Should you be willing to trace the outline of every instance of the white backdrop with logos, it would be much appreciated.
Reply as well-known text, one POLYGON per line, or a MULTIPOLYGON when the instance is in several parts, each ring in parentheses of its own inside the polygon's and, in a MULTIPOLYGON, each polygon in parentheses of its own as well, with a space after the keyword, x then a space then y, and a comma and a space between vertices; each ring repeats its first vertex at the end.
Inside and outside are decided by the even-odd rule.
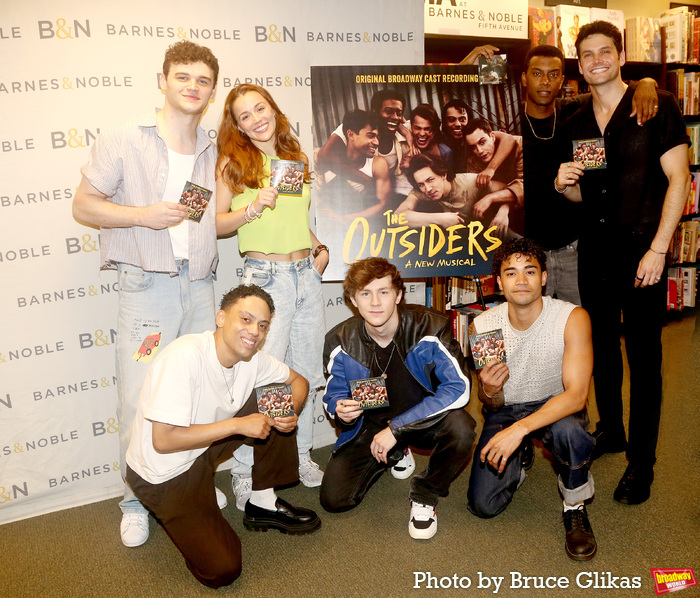
MULTIPOLYGON (((71 214, 72 198, 96 134, 164 103, 157 84, 165 48, 183 37, 212 48, 221 66, 217 95, 201 122, 213 140, 227 92, 238 83, 250 81, 267 87, 288 116, 305 149, 311 147, 310 65, 423 64, 423 0, 357 0, 333 3, 316 0, 300 3, 273 0, 261 12, 253 2, 204 0, 197 3, 174 0, 168 3, 121 0, 118 6, 72 0, 39 0, 5 5, 0 26, 0 106, 4 120, 0 137, 0 272, 3 278, 0 322, 0 524, 120 495, 121 487, 118 454, 114 349, 117 309, 116 275, 111 271, 99 272, 99 231, 76 223, 71 214)), ((235 238, 219 240, 218 296, 237 284, 242 264, 235 238)), ((327 327, 349 316, 339 284, 324 284, 327 327)), ((320 404, 316 406, 315 445, 330 444, 335 437, 320 404)))

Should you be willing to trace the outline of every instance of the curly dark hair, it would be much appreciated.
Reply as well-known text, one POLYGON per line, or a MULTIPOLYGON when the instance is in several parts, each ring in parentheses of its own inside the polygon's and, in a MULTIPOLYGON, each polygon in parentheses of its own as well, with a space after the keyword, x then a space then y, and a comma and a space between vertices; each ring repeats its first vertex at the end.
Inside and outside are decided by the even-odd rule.
POLYGON ((494 252, 492 263, 492 273, 496 276, 500 276, 502 263, 508 260, 512 255, 522 255, 536 260, 544 273, 546 270, 546 254, 540 245, 531 239, 519 238, 502 245, 494 252))
POLYGON ((594 35, 599 34, 609 37, 612 41, 619 55, 623 50, 622 35, 619 29, 613 24, 606 21, 598 20, 582 26, 579 31, 575 44, 578 59, 580 59, 580 47, 582 42, 587 38, 594 35))
POLYGON ((213 82, 215 86, 218 80, 219 68, 218 61, 210 49, 187 40, 182 40, 169 46, 165 54, 163 65, 163 73, 167 78, 171 64, 192 64, 198 62, 202 62, 211 68, 213 72, 213 82))
POLYGON ((394 89, 381 89, 374 93, 370 102, 370 107, 371 111, 378 113, 381 111, 385 100, 394 100, 399 101, 402 105, 402 111, 407 104, 403 95, 394 89))
POLYGON ((424 168, 430 168, 437 176, 445 176, 451 183, 455 178, 455 173, 443 159, 438 157, 433 157, 426 154, 417 154, 410 159, 406 175, 409 181, 414 188, 418 188, 414 176, 416 172, 424 168))
POLYGON ((220 304, 220 310, 226 310, 240 300, 252 296, 257 297, 265 301, 269 308, 271 317, 275 312, 275 308, 273 299, 269 294, 259 286, 250 284, 252 285, 240 285, 228 291, 223 297, 220 304))
POLYGON ((345 280, 343 281, 344 297, 346 302, 350 302, 357 292, 361 290, 373 281, 387 276, 391 276, 391 283, 395 290, 402 293, 402 301, 404 300, 405 292, 405 287, 398 269, 384 258, 375 257, 371 257, 352 263, 349 268, 345 280))

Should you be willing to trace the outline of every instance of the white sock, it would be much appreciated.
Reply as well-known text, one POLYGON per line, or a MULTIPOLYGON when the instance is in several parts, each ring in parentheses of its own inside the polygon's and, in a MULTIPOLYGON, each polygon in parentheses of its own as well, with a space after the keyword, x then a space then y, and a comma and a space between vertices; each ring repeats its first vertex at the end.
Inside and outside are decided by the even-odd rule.
POLYGON ((277 497, 273 487, 266 489, 257 491, 253 490, 251 493, 250 500, 251 504, 267 510, 276 511, 276 503, 277 497))
POLYGON ((565 513, 567 511, 577 510, 584 506, 584 505, 583 501, 580 502, 572 506, 568 505, 564 500, 563 504, 565 513))

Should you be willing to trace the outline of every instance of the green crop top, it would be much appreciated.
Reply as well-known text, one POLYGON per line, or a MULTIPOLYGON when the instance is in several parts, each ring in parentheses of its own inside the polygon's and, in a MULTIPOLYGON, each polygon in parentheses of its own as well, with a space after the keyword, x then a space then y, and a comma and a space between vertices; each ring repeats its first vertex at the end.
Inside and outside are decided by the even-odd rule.
MULTIPOLYGON (((263 253, 289 254, 297 250, 313 248, 309 226, 310 184, 304 184, 302 196, 296 196, 281 194, 277 197, 275 210, 264 209, 261 217, 243 225, 237 230, 240 253, 255 251, 263 253)), ((258 189, 247 188, 244 192, 231 199, 231 210, 235 211, 245 207, 257 197, 258 189)), ((263 187, 269 186, 270 160, 275 157, 264 154, 264 172, 263 187)))

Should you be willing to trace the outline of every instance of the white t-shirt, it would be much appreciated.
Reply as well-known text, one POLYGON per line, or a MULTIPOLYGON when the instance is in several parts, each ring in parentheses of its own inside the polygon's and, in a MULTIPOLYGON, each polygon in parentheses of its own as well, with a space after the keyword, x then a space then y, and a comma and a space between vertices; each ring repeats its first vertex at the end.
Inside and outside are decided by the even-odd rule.
MULTIPOLYGON (((187 155, 179 154, 168 148, 168 178, 162 200, 174 203, 179 203, 185 184, 191 179, 195 161, 195 154, 187 155)), ((168 228, 175 259, 189 259, 189 218, 185 219, 179 223, 168 228)))
POLYGON ((196 458, 206 451, 206 447, 164 454, 155 451, 152 440, 152 421, 186 427, 192 424, 205 424, 217 422, 234 416, 242 407, 255 387, 286 381, 291 373, 288 366, 267 354, 258 352, 247 362, 239 362, 232 368, 223 368, 217 357, 213 330, 199 334, 191 334, 180 337, 165 347, 153 362, 147 374, 140 396, 129 447, 126 456, 127 464, 148 483, 157 484, 170 480, 188 470, 196 458))

